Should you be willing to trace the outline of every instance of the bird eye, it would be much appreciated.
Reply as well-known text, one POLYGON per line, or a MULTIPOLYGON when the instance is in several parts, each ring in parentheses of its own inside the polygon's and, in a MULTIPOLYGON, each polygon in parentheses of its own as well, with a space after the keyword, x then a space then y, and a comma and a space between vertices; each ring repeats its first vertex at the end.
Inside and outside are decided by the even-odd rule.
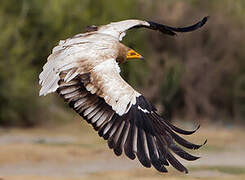
POLYGON ((132 56, 136 55, 136 53, 132 52, 129 54, 132 56))

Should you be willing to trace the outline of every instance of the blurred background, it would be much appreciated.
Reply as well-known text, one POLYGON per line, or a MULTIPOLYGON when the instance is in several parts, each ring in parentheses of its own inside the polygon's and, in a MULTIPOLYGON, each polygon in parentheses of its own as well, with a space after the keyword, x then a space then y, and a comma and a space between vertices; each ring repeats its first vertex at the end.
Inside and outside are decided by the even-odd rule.
MULTIPOLYGON (((18 169, 16 164, 17 158, 19 163, 42 163, 59 152, 61 157, 54 158, 54 162, 64 161, 61 148, 69 148, 68 158, 78 157, 82 151, 86 150, 103 154, 107 158, 113 156, 103 153, 108 152, 106 145, 85 123, 79 124, 81 118, 65 105, 63 101, 56 94, 45 97, 39 97, 38 76, 52 49, 59 41, 84 31, 86 26, 107 24, 113 21, 136 18, 149 20, 173 26, 183 26, 190 25, 209 15, 210 19, 204 27, 194 32, 182 34, 172 37, 145 29, 131 30, 122 42, 133 48, 145 57, 144 61, 132 61, 122 65, 122 75, 132 86, 146 96, 150 101, 156 105, 162 115, 168 119, 188 128, 200 123, 204 125, 197 139, 211 138, 209 147, 204 152, 214 152, 214 156, 223 149, 227 150, 227 144, 242 148, 242 140, 245 136, 243 132, 245 113, 245 0, 204 0, 153 0, 123 0, 119 1, 105 0, 20 0, 1 0, 0 5, 0 129, 0 155, 0 177, 14 179, 25 179, 29 171, 22 170, 18 174, 10 169, 18 169), (33 152, 38 157, 30 156, 33 152), (6 144, 11 146, 6 150, 6 144), (45 150, 49 154, 42 154, 45 150), (86 139, 87 133, 90 138, 86 139)), ((245 163, 239 165, 234 174, 227 173, 226 166, 220 169, 224 165, 221 161, 221 166, 215 165, 218 178, 223 172, 241 179, 245 177, 245 163)), ((110 174, 126 174, 118 171, 107 173, 106 179, 116 178, 110 174)), ((162 177, 153 170, 145 177, 162 177)), ((130 174, 123 179, 133 179, 138 176, 130 174)), ((206 174, 210 175, 207 163, 205 166, 206 174)), ((90 178, 96 178, 98 174, 90 174, 90 178)), ((146 173, 141 168, 138 173, 146 173)), ((171 178, 177 172, 173 171, 171 178)), ((41 174, 47 179, 46 174, 41 174)), ((229 149, 232 153, 235 149, 229 149)), ((235 153, 224 156, 231 156, 235 153)), ((118 164, 123 162, 118 160, 118 164)), ((30 169, 30 174, 34 173, 30 169)), ((182 178, 186 177, 178 174, 182 178)), ((240 155, 245 156, 239 151, 240 155)))

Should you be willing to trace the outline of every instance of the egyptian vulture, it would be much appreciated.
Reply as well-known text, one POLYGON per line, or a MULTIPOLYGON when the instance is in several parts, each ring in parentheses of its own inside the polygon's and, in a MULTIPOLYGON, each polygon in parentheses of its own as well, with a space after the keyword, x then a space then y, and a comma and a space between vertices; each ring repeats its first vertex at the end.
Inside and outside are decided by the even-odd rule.
POLYGON ((142 95, 131 87, 120 75, 120 69, 119 65, 130 59, 140 59, 143 57, 134 50, 120 43, 128 30, 135 28, 148 28, 169 35, 176 35, 176 32, 189 32, 201 27, 206 23, 208 17, 205 17, 199 22, 191 26, 178 28, 168 26, 149 21, 135 20, 126 20, 105 25, 88 27, 85 33, 78 34, 65 40, 61 40, 57 46, 53 48, 52 53, 48 58, 39 77, 41 86, 40 95, 46 95, 53 92, 57 92, 71 107, 97 131, 100 136, 107 140, 109 148, 113 149, 114 153, 119 157, 124 152, 128 158, 133 160, 137 157, 142 165, 149 168, 151 165, 160 172, 167 172, 166 166, 171 165, 179 171, 187 173, 188 171, 176 158, 173 153, 186 160, 191 161, 195 160, 199 158, 186 152, 179 146, 176 143, 188 149, 197 149, 203 146, 191 143, 181 137, 177 134, 188 135, 193 134, 199 127, 193 131, 188 131, 180 129, 161 117, 157 112, 157 109, 142 95))

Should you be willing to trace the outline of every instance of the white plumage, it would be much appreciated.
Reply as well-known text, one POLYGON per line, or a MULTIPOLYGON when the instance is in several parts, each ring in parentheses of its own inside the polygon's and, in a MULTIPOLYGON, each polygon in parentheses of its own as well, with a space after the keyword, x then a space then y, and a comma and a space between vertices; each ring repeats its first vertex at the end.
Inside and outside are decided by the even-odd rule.
POLYGON ((131 28, 136 26, 140 26, 141 25, 150 27, 150 24, 148 22, 139 20, 125 20, 123 21, 117 22, 113 22, 107 25, 103 26, 98 29, 98 33, 109 34, 107 35, 113 36, 119 40, 120 42, 126 34, 126 31, 131 28))

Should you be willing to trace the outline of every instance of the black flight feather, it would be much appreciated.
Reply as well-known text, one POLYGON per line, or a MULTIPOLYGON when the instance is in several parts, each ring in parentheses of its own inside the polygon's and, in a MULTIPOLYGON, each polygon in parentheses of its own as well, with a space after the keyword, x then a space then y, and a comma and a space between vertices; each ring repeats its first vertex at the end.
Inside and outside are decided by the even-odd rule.
POLYGON ((188 32, 193 31, 203 26, 207 21, 209 17, 207 16, 200 21, 190 26, 182 27, 173 27, 162 24, 156 23, 157 22, 147 21, 150 25, 151 26, 141 25, 137 25, 129 29, 138 28, 142 28, 142 27, 154 30, 161 31, 159 32, 173 36, 177 34, 174 32, 188 32))
MULTIPOLYGON (((89 123, 98 131, 99 136, 101 136, 106 140, 108 140, 109 147, 113 149, 115 154, 119 156, 122 154, 123 148, 126 155, 131 159, 135 159, 136 155, 142 165, 146 167, 151 167, 151 165, 161 172, 167 172, 166 166, 171 165, 180 171, 187 173, 187 169, 170 153, 172 152, 184 159, 189 160, 195 160, 199 158, 188 153, 181 149, 175 142, 185 147, 192 149, 197 149, 202 146, 191 143, 178 135, 177 133, 186 135, 193 134, 199 127, 193 131, 185 131, 173 125, 157 114, 156 109, 151 103, 142 96, 136 97, 136 103, 132 105, 127 113, 121 116, 120 116, 112 110, 112 107, 107 104, 104 99, 97 96, 86 91, 84 87, 84 79, 86 82, 90 75, 85 75, 79 79, 75 79, 74 83, 66 84, 63 79, 58 82, 63 86, 57 91, 67 102, 68 100, 70 106, 76 111, 89 123), (82 86, 78 93, 73 93, 77 91, 70 91, 70 88, 74 88, 74 86, 82 86), (85 100, 79 103, 78 107, 75 107, 75 103, 82 100, 81 99, 85 100), (89 108, 94 108, 86 112, 86 116, 84 115, 84 111, 89 108), (134 149, 133 145, 136 145, 136 149, 134 149)), ((174 29, 169 28, 173 30, 186 32, 201 27, 205 22, 205 18, 204 20, 192 26, 188 27, 174 29)))
POLYGON ((114 149, 114 153, 118 156, 122 154, 123 148, 123 146, 125 142, 124 142, 128 135, 128 130, 130 126, 129 122, 127 121, 126 120, 124 127, 118 140, 116 144, 114 149))
POLYGON ((137 154, 136 152, 138 160, 140 161, 142 165, 149 168, 150 166, 151 168, 151 163, 146 154, 146 150, 144 146, 143 137, 143 131, 142 129, 138 129, 138 133, 137 148, 137 154))
POLYGON ((131 159, 133 160, 136 157, 133 151, 133 141, 134 129, 136 128, 135 125, 133 117, 132 111, 129 111, 128 118, 129 121, 130 119, 130 127, 126 141, 124 147, 124 151, 127 156, 131 159))

